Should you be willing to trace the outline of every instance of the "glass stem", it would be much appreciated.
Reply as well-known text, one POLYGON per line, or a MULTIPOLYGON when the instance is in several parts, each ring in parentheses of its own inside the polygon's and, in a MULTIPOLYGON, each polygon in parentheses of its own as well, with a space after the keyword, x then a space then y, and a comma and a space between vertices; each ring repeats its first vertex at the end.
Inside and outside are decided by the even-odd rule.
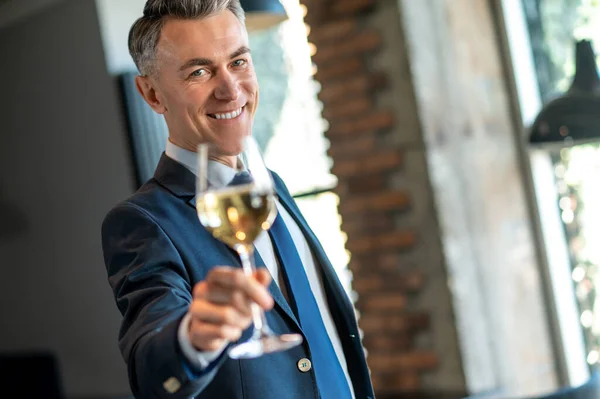
MULTIPOLYGON (((245 275, 252 278, 256 270, 254 262, 254 247, 251 245, 237 245, 236 250, 239 255, 245 275)), ((253 302, 251 305, 252 316, 255 333, 256 334, 264 335, 269 333, 264 312, 259 305, 253 302)))

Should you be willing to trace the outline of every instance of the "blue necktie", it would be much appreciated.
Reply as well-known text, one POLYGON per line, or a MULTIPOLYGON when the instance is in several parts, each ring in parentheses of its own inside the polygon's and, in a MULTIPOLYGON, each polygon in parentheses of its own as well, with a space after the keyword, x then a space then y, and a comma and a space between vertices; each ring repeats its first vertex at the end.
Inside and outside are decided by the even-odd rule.
POLYGON ((292 238, 279 213, 269 231, 276 253, 283 269, 290 298, 295 311, 311 351, 312 362, 320 394, 322 399, 351 399, 352 395, 345 376, 323 322, 317 303, 313 294, 303 265, 292 238))

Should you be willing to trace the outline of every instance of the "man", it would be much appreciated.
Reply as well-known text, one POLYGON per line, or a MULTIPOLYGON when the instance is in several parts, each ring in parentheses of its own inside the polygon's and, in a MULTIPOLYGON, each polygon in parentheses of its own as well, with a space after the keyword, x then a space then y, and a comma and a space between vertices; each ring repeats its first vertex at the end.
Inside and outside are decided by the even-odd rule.
POLYGON ((136 79, 138 91, 155 112, 164 115, 169 131, 169 141, 153 178, 131 197, 115 207, 106 217, 102 227, 103 248, 109 281, 123 317, 119 345, 128 367, 132 391, 139 398, 216 398, 277 399, 312 398, 337 399, 374 397, 353 310, 322 248, 302 217, 282 181, 274 174, 278 195, 279 227, 291 245, 286 246, 264 234, 256 245, 258 270, 253 277, 245 276, 234 253, 200 225, 194 207, 196 162, 194 152, 200 142, 214 143, 223 155, 239 154, 243 137, 251 133, 253 117, 258 104, 258 86, 249 50, 243 12, 238 0, 149 0, 140 19, 132 26, 129 39, 130 51, 141 73, 136 79), (227 347, 248 338, 252 330, 250 306, 254 302, 265 310, 268 323, 277 334, 298 333, 303 335, 305 343, 292 349, 246 360, 233 360, 227 356, 227 347), (297 288, 301 279, 309 289, 303 293, 297 288), (301 276, 285 280, 284 275, 301 276), (270 275, 280 276, 274 282, 270 275))

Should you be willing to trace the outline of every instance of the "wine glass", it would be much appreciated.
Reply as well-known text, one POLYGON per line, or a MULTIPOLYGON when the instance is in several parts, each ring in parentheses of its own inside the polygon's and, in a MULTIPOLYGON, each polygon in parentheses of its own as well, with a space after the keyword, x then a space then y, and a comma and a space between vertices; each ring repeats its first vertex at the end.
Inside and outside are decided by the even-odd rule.
MULTIPOLYGON (((224 156, 216 145, 209 143, 200 144, 198 148, 198 169, 196 206, 199 219, 202 225, 216 238, 234 249, 239 255, 244 273, 249 277, 255 273, 254 254, 254 242, 261 232, 269 229, 277 214, 274 185, 271 175, 265 165, 258 146, 254 138, 248 136, 243 139, 243 152, 237 156, 224 156)), ((229 356, 235 359, 260 357, 264 354, 286 350, 298 345, 303 341, 300 334, 275 335, 267 324, 264 312, 255 302, 251 307, 254 330, 250 339, 234 346, 228 351, 229 356)))

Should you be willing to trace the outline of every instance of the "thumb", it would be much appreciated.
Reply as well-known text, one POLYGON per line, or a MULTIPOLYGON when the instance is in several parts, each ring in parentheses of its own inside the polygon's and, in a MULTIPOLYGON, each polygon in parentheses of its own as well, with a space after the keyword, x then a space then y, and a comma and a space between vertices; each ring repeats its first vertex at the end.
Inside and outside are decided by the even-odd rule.
POLYGON ((254 278, 261 284, 266 287, 271 283, 272 279, 272 278, 267 268, 259 268, 254 274, 254 278))

